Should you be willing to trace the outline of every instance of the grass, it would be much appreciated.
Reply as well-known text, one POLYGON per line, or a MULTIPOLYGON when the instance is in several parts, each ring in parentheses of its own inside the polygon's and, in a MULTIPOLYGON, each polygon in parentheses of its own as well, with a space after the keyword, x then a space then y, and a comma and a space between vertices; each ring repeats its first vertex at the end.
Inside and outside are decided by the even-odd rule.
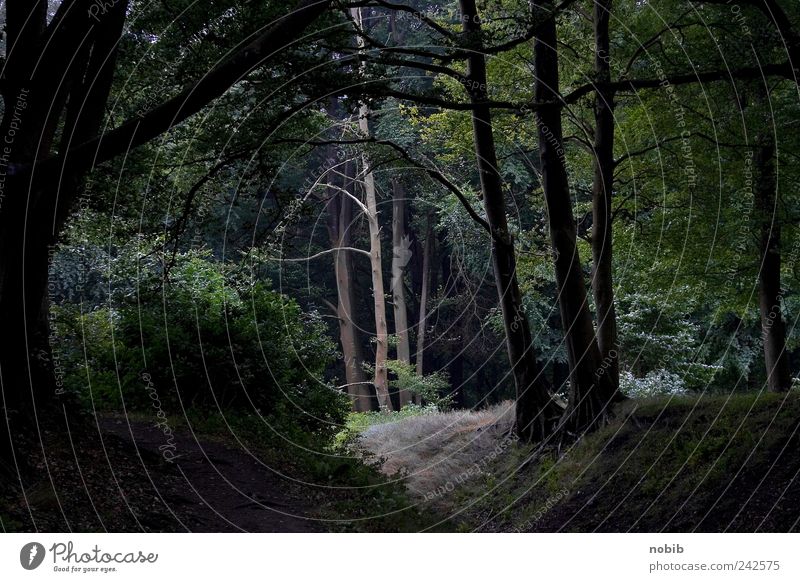
POLYGON ((800 397, 793 393, 786 395, 759 394, 665 399, 626 403, 613 423, 579 442, 559 456, 551 454, 528 465, 508 458, 506 466, 497 469, 509 477, 498 489, 505 504, 483 504, 483 514, 471 524, 476 528, 500 529, 587 531, 745 531, 766 530, 787 531, 798 516, 796 478, 800 466, 796 453, 800 397), (570 492, 543 516, 533 519, 557 490, 570 492))
MULTIPOLYGON (((800 516, 800 455, 795 454, 799 445, 800 393, 782 394, 748 394, 632 400, 621 407, 614 422, 559 452, 536 453, 532 447, 516 443, 484 463, 467 479, 459 478, 465 461, 480 459, 504 437, 505 431, 471 428, 448 417, 404 420, 373 431, 363 442, 384 458, 384 472, 404 475, 412 495, 419 497, 420 489, 411 476, 420 474, 433 481, 454 483, 451 492, 436 499, 450 517, 448 528, 471 531, 790 531, 800 516), (434 430, 426 433, 422 423, 434 430)), ((502 418, 487 410, 484 426, 504 426, 502 418)))
POLYGON ((511 436, 514 406, 508 402, 482 411, 461 410, 445 413, 415 416, 395 422, 373 425, 362 432, 357 444, 379 461, 382 472, 404 482, 415 499, 441 506, 458 485, 483 473, 484 468, 513 444, 511 436))
POLYGON ((436 406, 421 407, 413 404, 409 404, 398 411, 385 411, 353 412, 349 414, 343 428, 334 436, 333 449, 346 449, 368 429, 374 426, 398 422, 404 419, 419 416, 437 414, 436 406))

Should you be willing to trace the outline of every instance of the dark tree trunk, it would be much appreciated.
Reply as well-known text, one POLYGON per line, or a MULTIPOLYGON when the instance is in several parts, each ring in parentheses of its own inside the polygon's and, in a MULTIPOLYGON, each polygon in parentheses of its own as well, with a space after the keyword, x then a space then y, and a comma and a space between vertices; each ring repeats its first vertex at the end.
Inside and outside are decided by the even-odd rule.
POLYGON ((596 309, 597 338, 602 368, 612 390, 617 391, 619 384, 619 362, 616 315, 614 301, 612 258, 613 248, 612 225, 612 198, 614 177, 614 92, 603 88, 603 84, 611 81, 610 62, 609 21, 613 0, 596 0, 593 12, 595 47, 595 76, 600 88, 596 91, 594 109, 595 119, 592 246, 593 262, 592 286, 596 309))
MULTIPOLYGON (((555 272, 560 311, 570 369, 570 396, 564 419, 564 428, 574 434, 590 430, 602 423, 607 411, 607 405, 612 392, 605 375, 600 372, 601 360, 588 303, 583 272, 576 242, 576 229, 564 157, 560 96, 558 92, 559 82, 556 19, 548 19, 538 29, 534 46, 535 58, 535 100, 540 103, 553 103, 537 110, 536 116, 543 188, 546 202, 551 240, 555 256, 555 272)), ((555 9, 552 1, 533 3, 547 12, 555 9)))
MULTIPOLYGON (((57 346, 50 345, 48 277, 55 245, 90 165, 87 158, 73 160, 66 157, 47 171, 29 171, 33 164, 49 157, 58 125, 62 120, 62 152, 74 141, 79 143, 97 134, 102 121, 115 67, 116 50, 128 1, 123 1, 108 10, 99 26, 93 27, 89 20, 86 2, 74 2, 71 10, 63 3, 49 28, 45 27, 46 2, 27 6, 29 21, 17 22, 23 15, 10 7, 8 26, 16 42, 3 75, 5 109, 2 123, 4 176, 0 212, 0 316, 2 320, 4 341, 0 352, 0 381, 2 385, 3 403, 11 434, 21 434, 40 422, 40 418, 63 392, 60 376, 54 375, 52 359, 57 346)), ((1 458, 7 460, 12 452, 4 442, 1 458)))
MULTIPOLYGON (((491 228, 493 269, 503 318, 508 353, 516 388, 516 432, 521 439, 531 442, 541 441, 550 435, 556 423, 560 408, 555 404, 542 376, 535 354, 528 320, 525 314, 517 278, 514 241, 507 224, 505 203, 495 146, 490 108, 479 104, 472 111, 472 121, 475 150, 487 220, 491 228)), ((485 57, 480 51, 480 35, 481 27, 474 0, 460 0, 464 33, 474 45, 468 64, 465 86, 473 103, 487 102, 488 96, 485 57)))
POLYGON ((786 348, 785 327, 782 317, 781 306, 783 292, 781 288, 781 252, 780 248, 781 230, 780 218, 778 214, 778 201, 775 162, 775 147, 769 136, 759 140, 754 159, 756 185, 755 190, 755 204, 760 225, 760 243, 759 298, 762 333, 768 389, 772 392, 787 392, 791 385, 791 376, 786 348))

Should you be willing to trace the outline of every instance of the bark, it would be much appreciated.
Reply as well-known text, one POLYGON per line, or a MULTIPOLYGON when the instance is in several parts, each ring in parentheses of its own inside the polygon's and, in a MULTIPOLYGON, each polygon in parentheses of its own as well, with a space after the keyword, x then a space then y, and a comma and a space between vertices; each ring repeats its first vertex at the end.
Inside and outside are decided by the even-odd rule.
POLYGON ((426 231, 423 249, 422 274, 418 325, 415 363, 416 367, 416 374, 420 376, 424 375, 425 368, 424 363, 425 361, 424 354, 426 339, 428 304, 431 286, 431 276, 433 247, 434 243, 433 222, 432 212, 429 210, 426 220, 426 231))
MULTIPOLYGON (((605 417, 611 392, 606 376, 600 372, 601 360, 588 303, 583 272, 576 242, 576 229, 564 156, 562 121, 562 106, 558 92, 559 82, 556 22, 551 19, 540 25, 534 45, 535 97, 537 102, 551 104, 539 108, 536 115, 543 190, 546 202, 551 240, 555 258, 555 272, 560 312, 570 368, 570 392, 568 405, 563 421, 563 426, 569 433, 578 434, 599 426, 605 417)), ((546 10, 552 10, 554 5, 551 0, 533 4, 546 10)))
POLYGON ((593 196, 593 215, 592 238, 593 270, 592 285, 596 309, 597 339, 602 368, 615 394, 619 385, 619 350, 614 299, 612 262, 613 250, 612 221, 612 200, 614 176, 614 101, 615 93, 602 87, 611 80, 610 61, 609 23, 613 0, 596 0, 593 12, 595 47, 595 75, 598 82, 594 106, 595 124, 593 196))
POLYGON ((772 392, 787 392, 791 385, 791 377, 786 346, 786 333, 781 308, 783 292, 781 286, 781 226, 780 219, 777 215, 778 202, 775 159, 775 146, 769 137, 761 137, 754 158, 754 167, 756 179, 755 204, 760 225, 760 241, 759 300, 763 343, 768 389, 772 392))
MULTIPOLYGON (((0 355, 0 380, 2 384, 4 416, 9 424, 7 433, 13 434, 28 430, 63 392, 60 376, 54 374, 49 333, 48 273, 55 243, 74 203, 88 165, 63 158, 61 166, 32 173, 16 171, 22 167, 30 168, 50 154, 59 122, 64 118, 62 146, 73 136, 81 139, 96 133, 102 121, 115 66, 116 46, 121 34, 127 2, 123 1, 110 8, 99 25, 93 26, 89 21, 87 2, 63 3, 72 10, 60 10, 49 27, 45 27, 40 3, 29 8, 30 23, 17 10, 11 9, 9 25, 14 42, 3 76, 3 95, 6 105, 0 131, 3 138, 2 165, 2 197, 0 207, 0 318, 3 323, 4 339, 0 355)), ((3 442, 0 462, 14 456, 9 443, 3 442)))
MULTIPOLYGON (((407 306, 404 281, 406 268, 410 259, 410 240, 406 232, 405 191, 399 181, 395 179, 392 183, 393 193, 392 207, 393 211, 392 230, 393 249, 391 286, 395 331, 397 342, 397 360, 407 364, 411 364, 410 344, 407 306)), ((406 405, 411 401, 411 394, 405 390, 400 390, 398 395, 400 408, 406 405)))
MULTIPOLYGON (((382 260, 380 230, 374 175, 370 170, 368 157, 365 153, 362 157, 363 171, 362 176, 370 239, 370 257, 376 333, 375 366, 374 384, 380 410, 393 410, 389 393, 387 364, 388 354, 388 331, 386 315, 385 295, 382 268, 382 260)), ((366 106, 361 106, 360 111, 360 127, 363 134, 368 135, 369 128, 367 118, 369 111, 366 106)))
POLYGON ((528 321, 523 308, 522 297, 517 280, 515 246, 507 224, 504 195, 494 139, 490 109, 485 104, 488 97, 485 57, 480 51, 481 26, 474 0, 460 0, 463 30, 467 39, 473 43, 475 50, 470 53, 464 85, 474 106, 472 113, 473 137, 484 205, 492 236, 492 255, 493 267, 506 336, 506 344, 517 393, 516 414, 516 430, 520 438, 532 442, 544 440, 553 430, 559 408, 553 401, 544 381, 537 362, 528 321))
MULTIPOLYGON (((388 333, 383 276, 379 217, 377 207, 377 198, 375 182, 367 154, 363 152, 361 176, 365 198, 370 239, 370 253, 376 334, 375 365, 374 385, 380 410, 391 411, 393 408, 389 392, 387 363, 388 355, 388 333)), ((369 118, 369 107, 362 103, 359 109, 359 129, 363 137, 370 138, 369 118)), ((361 8, 352 8, 351 13, 354 20, 362 27, 361 8)), ((359 48, 364 45, 359 39, 359 48)))
MULTIPOLYGON (((364 361, 359 329, 354 313, 355 297, 353 283, 354 272, 351 251, 339 251, 334 254, 334 267, 337 291, 337 316, 339 324, 347 390, 354 411, 361 412, 371 410, 371 400, 363 368, 364 361)), ((337 189, 331 189, 328 207, 328 225, 329 235, 333 248, 348 248, 352 246, 351 228, 353 221, 353 199, 337 189)), ((351 176, 352 163, 346 163, 343 172, 344 176, 351 176)), ((352 189, 352 181, 345 178, 341 187, 346 190, 352 189)))

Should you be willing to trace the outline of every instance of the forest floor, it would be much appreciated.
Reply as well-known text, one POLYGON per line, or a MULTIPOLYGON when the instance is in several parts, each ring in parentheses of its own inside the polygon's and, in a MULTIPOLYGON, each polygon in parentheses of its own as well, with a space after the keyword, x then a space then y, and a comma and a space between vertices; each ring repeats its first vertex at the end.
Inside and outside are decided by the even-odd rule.
POLYGON ((230 431, 195 430, 175 419, 171 439, 150 419, 106 413, 92 417, 93 430, 62 430, 41 426, 41 443, 36 439, 22 444, 22 449, 36 472, 22 491, 17 485, 9 492, 7 483, 0 489, 0 523, 2 531, 299 532, 394 530, 415 531, 424 527, 414 509, 403 511, 399 519, 385 516, 408 506, 401 486, 386 485, 377 473, 355 459, 308 468, 308 460, 275 447, 270 449, 247 441, 245 432, 234 437, 230 431))
POLYGON ((562 449, 542 451, 515 441, 512 431, 513 405, 507 402, 485 410, 427 414, 367 427, 349 446, 361 451, 359 455, 308 453, 263 439, 263 428, 235 418, 177 421, 172 441, 149 419, 106 413, 83 418, 72 431, 45 427, 21 446, 35 472, 23 491, 5 483, 0 490, 0 525, 3 531, 218 531, 287 532, 348 531, 644 531, 799 531, 800 515, 800 393, 783 395, 749 394, 628 401, 621 405, 612 424, 562 449))

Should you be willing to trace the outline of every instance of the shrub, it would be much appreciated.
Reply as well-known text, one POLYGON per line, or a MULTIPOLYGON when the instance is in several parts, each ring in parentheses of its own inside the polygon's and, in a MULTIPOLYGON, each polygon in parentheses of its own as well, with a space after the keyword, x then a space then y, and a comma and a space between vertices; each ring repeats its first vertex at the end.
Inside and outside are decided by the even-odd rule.
POLYGON ((659 369, 647 373, 644 377, 640 378, 635 377, 630 371, 621 371, 620 376, 620 390, 626 395, 632 398, 644 398, 656 396, 671 395, 682 395, 688 392, 681 376, 667 370, 659 369))
POLYGON ((399 411, 383 411, 353 412, 349 413, 342 429, 335 435, 333 445, 334 450, 345 449, 352 445, 363 432, 373 426, 396 422, 408 418, 418 416, 437 414, 439 411, 435 405, 431 404, 420 406, 412 403, 404 407, 399 411))
POLYGON ((73 308, 61 308, 59 329, 70 361, 67 385, 88 396, 87 371, 93 397, 112 407, 123 401, 128 409, 151 409, 155 400, 169 413, 179 413, 190 408, 201 410, 236 409, 253 411, 272 418, 279 427, 331 434, 346 418, 348 399, 322 380, 323 373, 336 354, 334 343, 326 336, 323 322, 317 313, 304 313, 294 301, 243 275, 238 268, 213 262, 207 255, 195 254, 180 255, 166 275, 156 261, 140 269, 137 296, 124 298, 117 306, 82 315, 73 308), (82 344, 86 345, 85 359, 82 344))
POLYGON ((395 376, 390 382, 390 386, 398 390, 404 390, 420 397, 426 404, 431 405, 441 411, 449 409, 452 405, 452 395, 448 393, 450 388, 448 376, 443 372, 437 372, 426 375, 418 375, 413 365, 397 360, 387 360, 387 369, 395 376))

